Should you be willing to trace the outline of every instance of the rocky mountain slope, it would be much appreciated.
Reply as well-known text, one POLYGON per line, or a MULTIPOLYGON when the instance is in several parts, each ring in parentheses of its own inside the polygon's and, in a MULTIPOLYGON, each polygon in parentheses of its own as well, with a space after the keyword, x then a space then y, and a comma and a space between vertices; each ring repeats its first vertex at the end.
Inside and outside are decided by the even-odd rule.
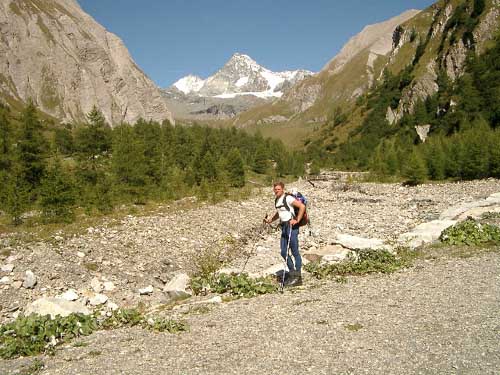
POLYGON ((43 111, 63 121, 82 120, 94 105, 101 109, 108 122, 112 124, 124 121, 134 123, 139 117, 161 121, 165 119, 173 120, 161 91, 141 70, 134 62, 122 41, 115 35, 106 30, 80 8, 76 0, 5 0, 0 3, 0 96, 9 103, 25 103, 31 99, 43 111))
POLYGON ((437 92, 438 73, 443 70, 452 82, 463 73, 468 52, 479 54, 489 46, 499 29, 500 4, 498 0, 488 0, 476 2, 467 0, 441 0, 422 11, 409 11, 385 23, 367 27, 363 32, 351 39, 341 52, 317 75, 295 85, 280 101, 272 106, 257 107, 238 116, 233 123, 238 126, 258 128, 266 135, 282 134, 285 127, 292 135, 290 144, 301 145, 293 140, 308 138, 315 130, 319 130, 312 138, 325 139, 324 131, 328 131, 330 139, 336 139, 337 144, 345 142, 350 132, 361 125, 367 112, 362 103, 356 104, 357 98, 383 79, 382 71, 386 70, 395 76, 405 69, 410 69, 411 79, 403 88, 396 107, 387 108, 387 119, 390 124, 397 122, 406 113, 412 113, 416 103, 437 92), (347 114, 347 119, 338 120, 339 114, 347 114), (280 121, 267 121, 278 117, 280 121), (267 125, 274 122, 272 127, 267 125), (380 32, 376 38, 376 31, 380 32))
MULTIPOLYGON (((202 114, 213 114, 208 110, 214 105, 220 108, 231 106, 233 111, 220 111, 230 117, 257 104, 261 104, 282 96, 284 92, 296 83, 314 74, 305 70, 274 72, 260 65, 247 55, 235 53, 221 69, 206 79, 191 75, 182 78, 165 90, 165 95, 170 99, 173 110, 177 112, 175 117, 198 118, 202 114), (198 105, 203 101, 203 106, 198 105)), ((220 112, 214 115, 221 115, 220 112)))
POLYGON ((367 26, 358 34, 350 39, 342 49, 317 75, 307 78, 295 85, 283 96, 278 105, 258 107, 238 117, 234 123, 238 126, 245 127, 268 122, 265 118, 271 113, 273 117, 280 116, 282 122, 293 123, 293 118, 298 122, 324 122, 329 114, 329 107, 338 106, 353 100, 368 89, 380 75, 385 61, 392 48, 392 39, 395 28, 406 21, 419 14, 419 10, 409 10, 384 22, 367 26))

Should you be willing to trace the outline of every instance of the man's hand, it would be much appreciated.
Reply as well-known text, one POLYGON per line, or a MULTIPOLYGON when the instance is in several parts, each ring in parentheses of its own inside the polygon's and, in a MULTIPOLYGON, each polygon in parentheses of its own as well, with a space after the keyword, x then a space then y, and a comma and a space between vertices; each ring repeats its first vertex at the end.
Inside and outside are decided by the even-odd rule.
POLYGON ((299 222, 295 219, 291 219, 290 221, 290 225, 293 226, 297 224, 299 222))

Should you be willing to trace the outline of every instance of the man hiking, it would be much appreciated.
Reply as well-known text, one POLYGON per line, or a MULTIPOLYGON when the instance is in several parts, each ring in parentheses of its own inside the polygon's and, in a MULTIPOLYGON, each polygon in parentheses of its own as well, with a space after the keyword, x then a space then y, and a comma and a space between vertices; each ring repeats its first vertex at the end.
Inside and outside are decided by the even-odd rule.
POLYGON ((290 286, 296 286, 302 283, 301 273, 302 261, 299 251, 298 237, 299 231, 299 224, 305 212, 306 207, 303 203, 291 195, 284 193, 284 182, 277 182, 273 184, 273 190, 276 198, 275 203, 276 213, 270 218, 266 217, 264 220, 268 225, 279 218, 281 227, 281 237, 280 241, 281 255, 287 264, 289 274, 284 284, 290 286), (290 248, 294 259, 294 263, 288 255, 288 248, 290 248), (294 208, 298 209, 297 214, 294 208))

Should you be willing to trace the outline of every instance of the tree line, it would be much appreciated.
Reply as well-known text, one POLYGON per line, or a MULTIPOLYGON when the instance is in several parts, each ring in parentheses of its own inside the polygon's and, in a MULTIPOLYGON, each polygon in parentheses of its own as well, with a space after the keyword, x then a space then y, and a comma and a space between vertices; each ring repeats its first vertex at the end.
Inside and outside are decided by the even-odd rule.
POLYGON ((148 201, 161 202, 177 199, 195 194, 202 199, 223 200, 230 189, 241 189, 246 185, 248 174, 260 175, 266 180, 276 176, 293 175, 298 176, 304 173, 304 158, 302 154, 288 151, 280 140, 265 139, 259 134, 251 135, 235 128, 217 129, 197 125, 191 126, 173 126, 167 121, 160 123, 141 119, 132 125, 124 123, 114 127, 108 126, 102 113, 95 107, 87 115, 86 122, 79 124, 66 124, 50 128, 40 119, 35 106, 30 102, 17 119, 6 105, 0 105, 0 178, 2 182, 0 193, 0 210, 9 215, 16 224, 22 223, 23 215, 31 211, 40 212, 44 222, 73 221, 76 207, 82 207, 88 215, 96 211, 107 213, 120 204, 143 204, 148 201))

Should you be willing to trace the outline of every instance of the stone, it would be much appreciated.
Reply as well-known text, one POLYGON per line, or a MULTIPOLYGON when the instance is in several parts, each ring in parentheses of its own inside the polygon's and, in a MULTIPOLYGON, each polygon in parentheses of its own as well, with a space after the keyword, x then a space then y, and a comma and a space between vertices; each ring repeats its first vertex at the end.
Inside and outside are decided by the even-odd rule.
POLYGON ((344 234, 339 234, 331 243, 336 244, 348 249, 353 250, 370 250, 368 249, 377 250, 383 250, 392 251, 391 246, 385 244, 383 240, 375 238, 366 238, 344 234))
POLYGON ((27 316, 31 314, 43 315, 50 315, 53 320, 57 315, 64 317, 74 313, 80 313, 86 315, 90 315, 91 312, 82 304, 78 302, 74 301, 69 301, 59 298, 48 297, 44 297, 35 301, 29 305, 26 309, 24 313, 27 316))
POLYGON ((452 220, 434 220, 429 222, 420 224, 411 231, 406 233, 401 234, 398 239, 398 242, 404 245, 408 246, 413 249, 422 246, 422 245, 431 243, 437 240, 442 232, 442 231, 456 223, 456 221, 452 220))
POLYGON ((108 301, 108 297, 106 295, 98 293, 95 293, 94 295, 89 298, 89 304, 93 306, 98 306, 103 304, 107 302, 108 301))
POLYGON ((415 127, 417 134, 422 142, 423 143, 425 143, 431 127, 431 125, 427 124, 425 125, 416 125, 415 127))
POLYGON ((87 255, 85 253, 81 252, 77 252, 77 256, 80 258, 83 258, 87 255))
POLYGON ((6 264, 1 267, 1 271, 4 272, 9 273, 13 272, 14 268, 14 265, 12 264, 6 264))
POLYGON ((37 278, 36 277, 32 271, 28 270, 25 275, 22 286, 27 289, 32 289, 36 286, 37 282, 37 278))
POLYGON ((153 294, 154 290, 153 286, 151 285, 148 286, 144 288, 140 289, 139 290, 139 294, 142 295, 149 295, 153 294))
POLYGON ((103 285, 97 277, 94 277, 91 281, 91 287, 94 292, 99 293, 102 291, 103 291, 103 285))
POLYGON ((7 276, 5 276, 0 279, 0 284, 6 285, 10 285, 11 283, 11 279, 7 276))
POLYGON ((345 260, 349 254, 353 253, 352 251, 343 247, 339 245, 325 245, 327 246, 316 247, 312 247, 303 253, 303 258, 311 262, 331 263, 335 262, 339 262, 345 260))
POLYGON ((20 289, 22 286, 22 281, 18 280, 17 280, 12 283, 12 287, 15 289, 20 289))
POLYGON ((186 290, 189 288, 190 277, 186 274, 182 273, 177 275, 163 288, 163 292, 167 293, 171 298, 189 298, 192 294, 186 290))
POLYGON ((58 296, 56 297, 69 301, 75 301, 79 299, 79 296, 77 292, 73 289, 70 289, 58 296))
POLYGON ((114 283, 110 281, 107 281, 103 283, 104 292, 105 291, 109 291, 107 292, 115 290, 116 287, 115 287, 114 283))
POLYGON ((115 311, 119 309, 119 306, 116 304, 108 300, 106 307, 110 310, 113 311, 115 311))

